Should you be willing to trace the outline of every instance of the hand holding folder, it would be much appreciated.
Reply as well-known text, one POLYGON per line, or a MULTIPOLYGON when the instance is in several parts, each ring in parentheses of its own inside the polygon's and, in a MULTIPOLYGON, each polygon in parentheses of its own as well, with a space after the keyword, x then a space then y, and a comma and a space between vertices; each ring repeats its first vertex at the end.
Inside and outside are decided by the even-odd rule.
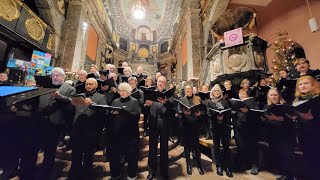
POLYGON ((86 103, 84 94, 76 94, 78 95, 73 95, 69 96, 71 97, 71 103, 74 105, 87 105, 87 103, 86 103))

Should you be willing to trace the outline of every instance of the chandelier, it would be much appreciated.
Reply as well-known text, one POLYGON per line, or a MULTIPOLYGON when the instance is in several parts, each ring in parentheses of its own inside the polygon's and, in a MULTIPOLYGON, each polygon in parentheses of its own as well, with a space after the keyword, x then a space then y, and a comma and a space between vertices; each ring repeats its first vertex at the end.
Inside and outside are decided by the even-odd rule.
POLYGON ((145 16, 145 11, 146 11, 144 7, 142 5, 140 1, 138 3, 132 7, 133 18, 134 17, 136 19, 143 19, 145 16))

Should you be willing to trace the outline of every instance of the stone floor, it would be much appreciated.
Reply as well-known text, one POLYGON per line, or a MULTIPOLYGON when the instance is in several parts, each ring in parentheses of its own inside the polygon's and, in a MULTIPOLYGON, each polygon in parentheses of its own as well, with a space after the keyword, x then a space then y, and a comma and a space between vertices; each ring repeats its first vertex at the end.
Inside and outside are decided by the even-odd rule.
MULTIPOLYGON (((225 175, 223 176, 219 176, 216 174, 215 165, 211 163, 211 159, 206 156, 202 154, 202 162, 205 173, 204 175, 200 175, 195 167, 195 162, 192 162, 193 167, 194 166, 192 175, 188 175, 186 171, 186 163, 184 158, 182 158, 170 165, 169 174, 172 179, 181 180, 200 180, 219 179, 223 180, 223 179, 246 180, 274 180, 277 176, 269 172, 263 171, 259 173, 259 174, 255 176, 250 174, 250 172, 248 171, 241 173, 234 173, 234 177, 230 178, 225 175)), ((107 180, 110 178, 109 167, 109 163, 95 163, 94 170, 98 177, 92 177, 92 180, 107 180)), ((67 174, 70 167, 70 161, 62 161, 58 160, 56 163, 55 172, 55 177, 52 179, 66 180, 67 174)), ((139 172, 136 179, 146 179, 148 172, 147 171, 143 172, 139 172)), ((124 169, 123 176, 122 180, 126 179, 125 168, 124 169)), ((9 180, 20 180, 16 177, 9 180)))

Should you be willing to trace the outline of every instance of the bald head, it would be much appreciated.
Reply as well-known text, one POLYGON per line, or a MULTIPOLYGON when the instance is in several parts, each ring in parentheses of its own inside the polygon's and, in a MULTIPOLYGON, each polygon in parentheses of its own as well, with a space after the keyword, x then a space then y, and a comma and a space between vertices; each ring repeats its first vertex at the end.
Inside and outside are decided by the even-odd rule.
POLYGON ((95 90, 98 86, 97 80, 93 78, 89 78, 86 80, 85 87, 85 88, 87 92, 91 92, 95 90))

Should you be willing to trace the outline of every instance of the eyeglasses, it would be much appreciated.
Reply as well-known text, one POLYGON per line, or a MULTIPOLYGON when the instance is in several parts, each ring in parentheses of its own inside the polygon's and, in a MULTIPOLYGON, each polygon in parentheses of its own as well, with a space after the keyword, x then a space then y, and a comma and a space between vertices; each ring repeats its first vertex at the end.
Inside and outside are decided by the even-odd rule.
POLYGON ((53 74, 50 76, 54 77, 58 77, 58 78, 63 76, 60 74, 53 74))

